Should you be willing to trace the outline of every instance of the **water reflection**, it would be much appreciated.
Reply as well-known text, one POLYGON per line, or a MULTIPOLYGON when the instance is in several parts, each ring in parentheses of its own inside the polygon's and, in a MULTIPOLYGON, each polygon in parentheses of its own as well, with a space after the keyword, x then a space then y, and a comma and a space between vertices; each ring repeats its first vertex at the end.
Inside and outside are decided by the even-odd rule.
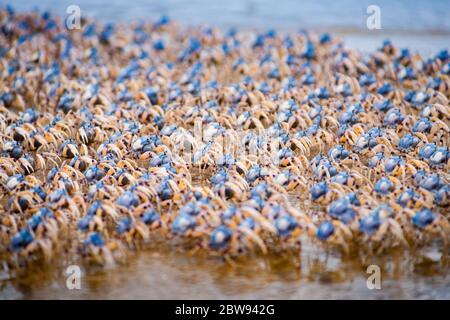
POLYGON ((131 256, 127 264, 118 266, 111 270, 104 270, 85 266, 81 290, 68 290, 65 286, 64 265, 62 261, 45 266, 33 266, 32 272, 23 272, 8 280, 2 280, 0 286, 0 298, 67 299, 179 299, 183 298, 198 299, 327 299, 354 298, 358 299, 401 298, 450 298, 450 281, 447 275, 449 269, 448 254, 442 254, 435 248, 430 248, 422 252, 412 253, 404 251, 393 252, 379 257, 341 256, 338 252, 330 251, 326 253, 310 245, 297 252, 289 252, 277 253, 264 257, 259 256, 239 259, 232 266, 218 257, 211 257, 202 252, 189 255, 175 250, 171 251, 164 248, 150 248, 131 256), (382 272, 382 290, 368 290, 366 286, 366 268, 371 264, 380 265, 382 272))

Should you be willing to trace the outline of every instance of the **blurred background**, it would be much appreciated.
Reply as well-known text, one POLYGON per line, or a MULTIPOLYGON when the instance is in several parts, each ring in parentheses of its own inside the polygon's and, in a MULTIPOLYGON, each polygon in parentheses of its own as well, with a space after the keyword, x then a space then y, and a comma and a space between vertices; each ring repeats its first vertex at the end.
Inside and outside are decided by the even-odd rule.
POLYGON ((207 24, 224 28, 233 27, 248 29, 265 29, 274 28, 278 30, 295 31, 302 29, 310 29, 320 31, 329 31, 344 38, 349 45, 364 50, 373 50, 386 38, 393 40, 397 45, 417 50, 426 55, 430 55, 443 48, 447 48, 450 41, 450 0, 342 0, 338 1, 332 0, 214 0, 136 0, 132 1, 114 0, 23 0, 5 1, 1 0, 0 3, 11 3, 17 10, 46 9, 60 16, 65 16, 67 7, 74 4, 80 6, 83 15, 110 22, 154 19, 164 14, 181 23, 190 25, 207 24), (366 26, 367 10, 368 5, 378 5, 381 10, 381 30, 368 30, 366 26))

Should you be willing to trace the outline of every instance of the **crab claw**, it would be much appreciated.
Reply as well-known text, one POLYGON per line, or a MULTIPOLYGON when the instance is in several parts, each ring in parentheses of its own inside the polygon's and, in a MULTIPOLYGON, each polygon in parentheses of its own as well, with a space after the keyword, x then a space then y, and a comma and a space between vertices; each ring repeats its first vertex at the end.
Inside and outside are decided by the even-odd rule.
POLYGON ((79 156, 79 152, 75 146, 76 145, 70 144, 67 145, 67 146, 70 150, 73 155, 75 156, 79 156))
POLYGON ((247 227, 240 225, 242 226, 238 226, 238 230, 240 231, 250 239, 254 241, 259 247, 263 253, 263 254, 267 254, 267 248, 263 241, 254 231, 247 227))
POLYGON ((19 161, 25 170, 27 174, 32 174, 30 173, 34 172, 34 168, 33 167, 27 159, 21 158, 20 157, 19 161))
POLYGON ((277 232, 276 228, 261 214, 257 211, 251 207, 247 206, 245 206, 240 209, 242 213, 247 214, 260 223, 262 227, 268 231, 273 234, 276 234, 277 232))
POLYGON ((82 126, 79 130, 79 134, 81 142, 84 144, 88 144, 88 140, 89 141, 85 130, 82 126))
POLYGON ((405 239, 403 231, 400 225, 397 221, 393 219, 389 219, 388 221, 390 230, 395 237, 406 247, 410 246, 409 245, 406 239, 405 239))

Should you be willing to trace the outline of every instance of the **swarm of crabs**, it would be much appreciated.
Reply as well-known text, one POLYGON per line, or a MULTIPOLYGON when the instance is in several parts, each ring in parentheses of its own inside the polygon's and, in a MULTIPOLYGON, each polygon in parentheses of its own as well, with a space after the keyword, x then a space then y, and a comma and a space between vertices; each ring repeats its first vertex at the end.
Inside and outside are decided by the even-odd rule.
POLYGON ((348 47, 338 38, 306 32, 293 33, 224 31, 207 27, 181 27, 165 17, 153 22, 121 25, 95 23, 83 18, 80 30, 67 30, 62 20, 46 12, 18 13, 8 7, 0 11, 0 258, 11 265, 37 259, 50 260, 68 243, 80 257, 103 264, 115 263, 129 250, 135 250, 156 238, 172 244, 183 241, 200 250, 232 259, 240 255, 264 254, 270 251, 300 247, 306 241, 348 252, 355 249, 375 254, 398 246, 407 249, 437 243, 445 248, 449 241, 450 169, 449 132, 450 56, 446 49, 427 59, 407 49, 399 49, 387 40, 376 51, 364 54, 348 47))

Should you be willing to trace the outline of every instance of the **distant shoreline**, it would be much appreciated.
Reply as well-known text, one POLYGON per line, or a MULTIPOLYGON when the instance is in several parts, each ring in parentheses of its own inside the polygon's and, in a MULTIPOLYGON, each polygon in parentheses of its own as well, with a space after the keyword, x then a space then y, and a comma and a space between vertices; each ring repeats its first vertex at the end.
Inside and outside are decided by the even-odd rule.
POLYGON ((348 34, 333 33, 333 35, 341 37, 347 45, 352 48, 355 48, 363 52, 372 51, 375 49, 380 47, 383 40, 389 38, 397 47, 404 48, 404 47, 408 48, 413 52, 418 52, 426 58, 433 56, 443 49, 449 49, 448 45, 450 42, 450 35, 444 35, 424 34, 418 35, 413 33, 400 35, 396 34, 391 34, 387 35, 383 33, 377 35, 373 35, 369 37, 365 34, 355 34, 346 33, 348 34))
MULTIPOLYGON (((23 12, 38 8, 42 12, 48 9, 53 15, 64 17, 66 5, 75 3, 80 6, 83 14, 101 23, 115 22, 120 23, 130 22, 137 23, 153 20, 162 15, 166 14, 184 26, 213 26, 224 30, 236 28, 242 31, 262 32, 272 29, 285 33, 292 33, 301 30, 308 30, 319 34, 325 32, 343 39, 346 45, 362 52, 372 51, 381 46, 383 40, 389 39, 398 47, 405 47, 426 57, 430 57, 443 49, 450 49, 450 25, 446 22, 442 23, 445 9, 450 7, 438 2, 428 4, 426 0, 400 1, 395 5, 383 0, 377 2, 382 9, 382 17, 383 21, 381 30, 368 30, 365 25, 365 1, 336 6, 327 0, 318 4, 307 0, 301 3, 292 3, 288 0, 282 0, 275 6, 268 1, 261 1, 256 4, 248 0, 231 0, 226 3, 211 1, 209 6, 204 7, 205 0, 199 0, 194 3, 181 0, 169 0, 163 5, 157 0, 136 0, 132 6, 115 0, 78 0, 74 2, 67 0, 18 0, 9 2, 17 12, 23 12), (414 18, 410 16, 415 12, 414 5, 422 9, 421 14, 414 18), (289 11, 284 6, 287 2, 292 7, 289 11), (407 26, 414 21, 410 28, 407 26)), ((8 1, 0 6, 7 5, 8 1)))

